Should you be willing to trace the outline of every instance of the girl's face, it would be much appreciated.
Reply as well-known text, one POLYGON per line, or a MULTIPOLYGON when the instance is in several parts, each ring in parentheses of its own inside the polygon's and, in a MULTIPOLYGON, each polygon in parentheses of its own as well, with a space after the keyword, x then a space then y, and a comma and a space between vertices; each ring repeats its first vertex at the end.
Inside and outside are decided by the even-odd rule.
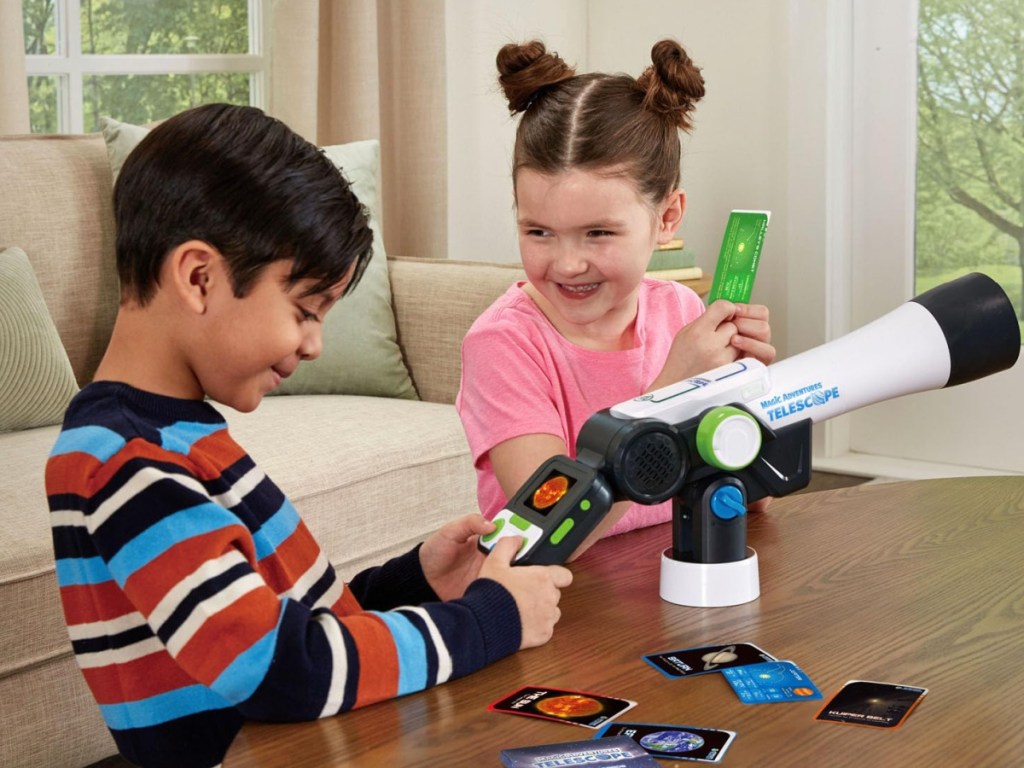
POLYGON ((672 193, 654 209, 640 197, 635 185, 627 178, 576 169, 553 176, 522 168, 517 174, 516 187, 520 255, 529 281, 528 292, 562 336, 580 345, 600 349, 632 348, 639 287, 653 250, 673 237, 682 215, 685 199, 681 190, 672 193))

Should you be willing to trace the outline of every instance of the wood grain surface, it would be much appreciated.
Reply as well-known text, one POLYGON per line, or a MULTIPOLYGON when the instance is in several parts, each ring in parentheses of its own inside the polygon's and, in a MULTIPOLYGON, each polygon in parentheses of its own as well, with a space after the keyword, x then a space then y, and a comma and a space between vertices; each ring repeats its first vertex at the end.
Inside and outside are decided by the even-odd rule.
POLYGON ((313 723, 278 725, 248 723, 230 750, 225 766, 498 766, 501 748, 589 739, 590 729, 487 711, 487 706, 523 684, 576 689, 635 700, 639 704, 619 719, 721 728, 738 732, 722 764, 734 766, 1012 766, 1024 760, 1024 477, 989 477, 868 485, 786 497, 750 520, 749 542, 759 553, 762 595, 753 603, 729 608, 696 609, 663 602, 658 595, 660 552, 671 544, 667 524, 601 541, 573 566, 575 582, 562 598, 563 617, 550 644, 517 654, 473 675, 424 692, 313 723), (930 692, 899 730, 889 731, 814 721, 822 701, 744 705, 719 674, 671 681, 642 661, 643 654, 730 642, 753 642, 777 657, 797 662, 827 697, 850 678, 927 687, 930 692))

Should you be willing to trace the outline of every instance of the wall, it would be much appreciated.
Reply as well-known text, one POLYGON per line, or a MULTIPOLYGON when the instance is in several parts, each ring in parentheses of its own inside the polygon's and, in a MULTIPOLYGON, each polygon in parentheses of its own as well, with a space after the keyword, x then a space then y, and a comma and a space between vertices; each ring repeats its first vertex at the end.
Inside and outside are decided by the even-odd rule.
POLYGON ((546 0, 448 0, 446 12, 448 109, 448 233, 450 258, 475 259, 503 262, 519 262, 510 171, 516 121, 509 116, 507 103, 497 84, 496 54, 504 43, 539 38, 568 61, 586 69, 587 29, 587 2, 583 0, 560 0, 554 4, 546 0))

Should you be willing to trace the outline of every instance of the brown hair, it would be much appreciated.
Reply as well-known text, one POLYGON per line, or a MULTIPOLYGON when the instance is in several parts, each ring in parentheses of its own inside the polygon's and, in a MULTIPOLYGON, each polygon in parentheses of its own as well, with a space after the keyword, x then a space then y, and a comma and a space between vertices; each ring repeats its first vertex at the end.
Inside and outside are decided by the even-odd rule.
POLYGON ((578 74, 555 53, 549 53, 541 41, 504 45, 496 57, 499 80, 512 114, 523 113, 516 135, 513 162, 513 182, 521 167, 547 174, 555 174, 578 168, 592 171, 620 173, 634 180, 642 197, 655 204, 680 185, 680 129, 689 132, 692 128, 691 114, 704 92, 704 79, 685 51, 676 41, 666 39, 655 44, 651 51, 652 64, 636 79, 624 74, 578 74))

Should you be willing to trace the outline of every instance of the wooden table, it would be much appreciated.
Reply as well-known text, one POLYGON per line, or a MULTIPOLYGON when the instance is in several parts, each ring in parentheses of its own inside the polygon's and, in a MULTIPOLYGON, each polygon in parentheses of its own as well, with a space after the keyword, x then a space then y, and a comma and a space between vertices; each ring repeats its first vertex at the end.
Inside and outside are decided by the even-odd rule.
POLYGON ((543 685, 584 690, 636 700, 639 705, 618 719, 725 728, 739 733, 722 762, 728 766, 1020 766, 1024 749, 1024 477, 997 477, 937 480, 865 486, 785 497, 751 520, 749 541, 760 553, 762 595, 755 602, 731 608, 695 609, 662 602, 658 595, 659 553, 671 543, 667 525, 601 541, 573 566, 576 583, 563 595, 563 616, 549 645, 519 653, 475 674, 434 689, 317 722, 292 725, 248 724, 235 741, 224 766, 498 766, 500 748, 586 739, 594 732, 580 727, 486 711, 487 705, 522 685, 543 685), (799 663, 827 697, 849 679, 879 680, 929 688, 930 692, 901 728, 893 732, 813 721, 822 701, 742 705, 720 674, 670 681, 641 660, 642 654, 716 643, 751 641, 778 657, 799 663))

